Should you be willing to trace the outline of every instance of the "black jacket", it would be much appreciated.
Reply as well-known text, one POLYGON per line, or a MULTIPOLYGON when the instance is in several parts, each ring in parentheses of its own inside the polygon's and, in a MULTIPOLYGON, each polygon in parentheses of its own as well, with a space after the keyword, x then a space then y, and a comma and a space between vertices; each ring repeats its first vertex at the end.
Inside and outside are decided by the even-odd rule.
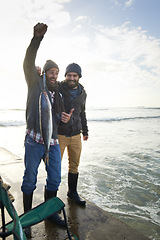
POLYGON ((86 99, 87 96, 83 86, 80 84, 79 83, 81 91, 79 95, 75 98, 72 101, 71 95, 67 86, 67 83, 64 81, 59 83, 59 89, 62 96, 65 110, 68 114, 73 107, 74 109, 72 116, 70 120, 67 124, 61 123, 59 126, 58 130, 58 134, 63 135, 69 136, 73 136, 81 133, 81 131, 84 136, 88 135, 88 131, 86 115, 85 109, 86 99))
MULTIPOLYGON (((28 87, 28 92, 26 108, 26 116, 27 128, 30 129, 34 129, 34 131, 40 133, 39 112, 39 98, 40 94, 43 90, 43 81, 42 76, 39 76, 35 64, 35 60, 38 48, 43 37, 33 37, 29 46, 27 49, 23 65, 25 77, 28 87)), ((58 137, 58 124, 60 120, 60 116, 54 114, 54 110, 52 111, 53 127, 54 125, 52 137, 53 139, 57 139, 58 137)), ((48 93, 49 98, 52 98, 51 97, 47 89, 46 89, 48 93)))

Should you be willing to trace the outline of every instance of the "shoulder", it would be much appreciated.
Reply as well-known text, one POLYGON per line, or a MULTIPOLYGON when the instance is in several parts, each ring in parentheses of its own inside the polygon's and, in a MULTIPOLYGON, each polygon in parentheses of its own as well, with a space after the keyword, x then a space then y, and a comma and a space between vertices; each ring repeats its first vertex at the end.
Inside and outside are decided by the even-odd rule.
POLYGON ((61 81, 61 82, 58 81, 59 90, 62 91, 65 89, 66 89, 67 86, 65 81, 61 81))
POLYGON ((81 93, 85 95, 87 95, 86 92, 86 90, 85 90, 83 85, 79 83, 79 87, 81 88, 81 93))
POLYGON ((67 85, 66 84, 65 80, 61 81, 58 81, 58 85, 61 86, 67 85))
POLYGON ((85 92, 84 86, 80 83, 79 82, 79 86, 83 92, 84 90, 85 92))

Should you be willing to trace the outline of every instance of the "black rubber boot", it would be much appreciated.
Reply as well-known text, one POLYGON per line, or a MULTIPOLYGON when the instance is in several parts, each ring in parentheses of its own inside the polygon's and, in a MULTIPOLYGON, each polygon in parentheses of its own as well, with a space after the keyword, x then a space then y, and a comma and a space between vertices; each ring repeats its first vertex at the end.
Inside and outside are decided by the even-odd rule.
MULTIPOLYGON (((51 217, 49 217, 50 220, 56 224, 60 226, 61 226, 65 227, 66 225, 65 221, 63 220, 62 219, 59 215, 58 213, 54 213, 51 217)), ((58 196, 57 195, 57 191, 50 191, 45 188, 45 192, 44 197, 46 202, 48 199, 58 196)))
MULTIPOLYGON (((33 192, 31 194, 27 194, 23 193, 23 201, 24 213, 25 213, 31 210, 32 206, 33 192)), ((30 237, 31 235, 31 227, 26 227, 24 230, 27 237, 30 237)))
POLYGON ((68 190, 69 188, 67 195, 68 197, 78 204, 82 206, 85 206, 86 202, 87 201, 82 200, 79 196, 77 190, 78 176, 78 172, 77 174, 69 173, 68 174, 68 190))

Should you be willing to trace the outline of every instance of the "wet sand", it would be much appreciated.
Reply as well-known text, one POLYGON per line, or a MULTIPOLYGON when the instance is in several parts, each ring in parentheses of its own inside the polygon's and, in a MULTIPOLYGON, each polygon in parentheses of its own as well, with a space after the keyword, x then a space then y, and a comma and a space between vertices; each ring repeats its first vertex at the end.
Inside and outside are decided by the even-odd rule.
MULTIPOLYGON (((65 209, 68 221, 70 232, 78 237, 79 240, 125 240, 148 240, 150 239, 123 223, 119 220, 112 216, 112 214, 102 210, 91 202, 87 201, 86 207, 81 207, 77 205, 67 198, 66 194, 67 190, 66 183, 61 183, 59 190, 58 195, 62 200, 65 204, 65 209)), ((4 182, 8 183, 11 187, 10 191, 13 195, 15 199, 14 203, 13 203, 17 211, 18 215, 23 214, 22 197, 22 193, 20 189, 21 185, 24 168, 23 161, 4 149, 0 149, 0 174, 2 177, 4 182)), ((48 220, 46 220, 32 227, 32 235, 31 239, 42 240, 63 240, 67 237, 67 233, 65 229, 57 226, 48 220)), ((40 166, 38 176, 37 188, 35 191, 33 198, 33 207, 43 202, 43 197, 44 187, 46 175, 43 162, 40 166)), ((10 220, 9 216, 5 216, 8 221, 10 220)), ((6 239, 14 239, 11 236, 6 239)))

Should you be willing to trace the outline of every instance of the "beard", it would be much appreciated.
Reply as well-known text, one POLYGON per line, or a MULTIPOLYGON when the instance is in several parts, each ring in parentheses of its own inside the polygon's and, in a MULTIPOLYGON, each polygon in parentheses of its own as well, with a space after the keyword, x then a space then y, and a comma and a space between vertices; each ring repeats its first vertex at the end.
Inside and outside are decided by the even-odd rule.
POLYGON ((68 88, 73 89, 78 87, 79 81, 74 81, 74 83, 75 84, 70 84, 70 82, 73 82, 73 81, 68 80, 67 83, 68 88))
POLYGON ((47 79, 46 81, 46 84, 49 91, 53 92, 54 91, 55 92, 58 88, 58 84, 57 80, 54 84, 50 83, 47 79))

